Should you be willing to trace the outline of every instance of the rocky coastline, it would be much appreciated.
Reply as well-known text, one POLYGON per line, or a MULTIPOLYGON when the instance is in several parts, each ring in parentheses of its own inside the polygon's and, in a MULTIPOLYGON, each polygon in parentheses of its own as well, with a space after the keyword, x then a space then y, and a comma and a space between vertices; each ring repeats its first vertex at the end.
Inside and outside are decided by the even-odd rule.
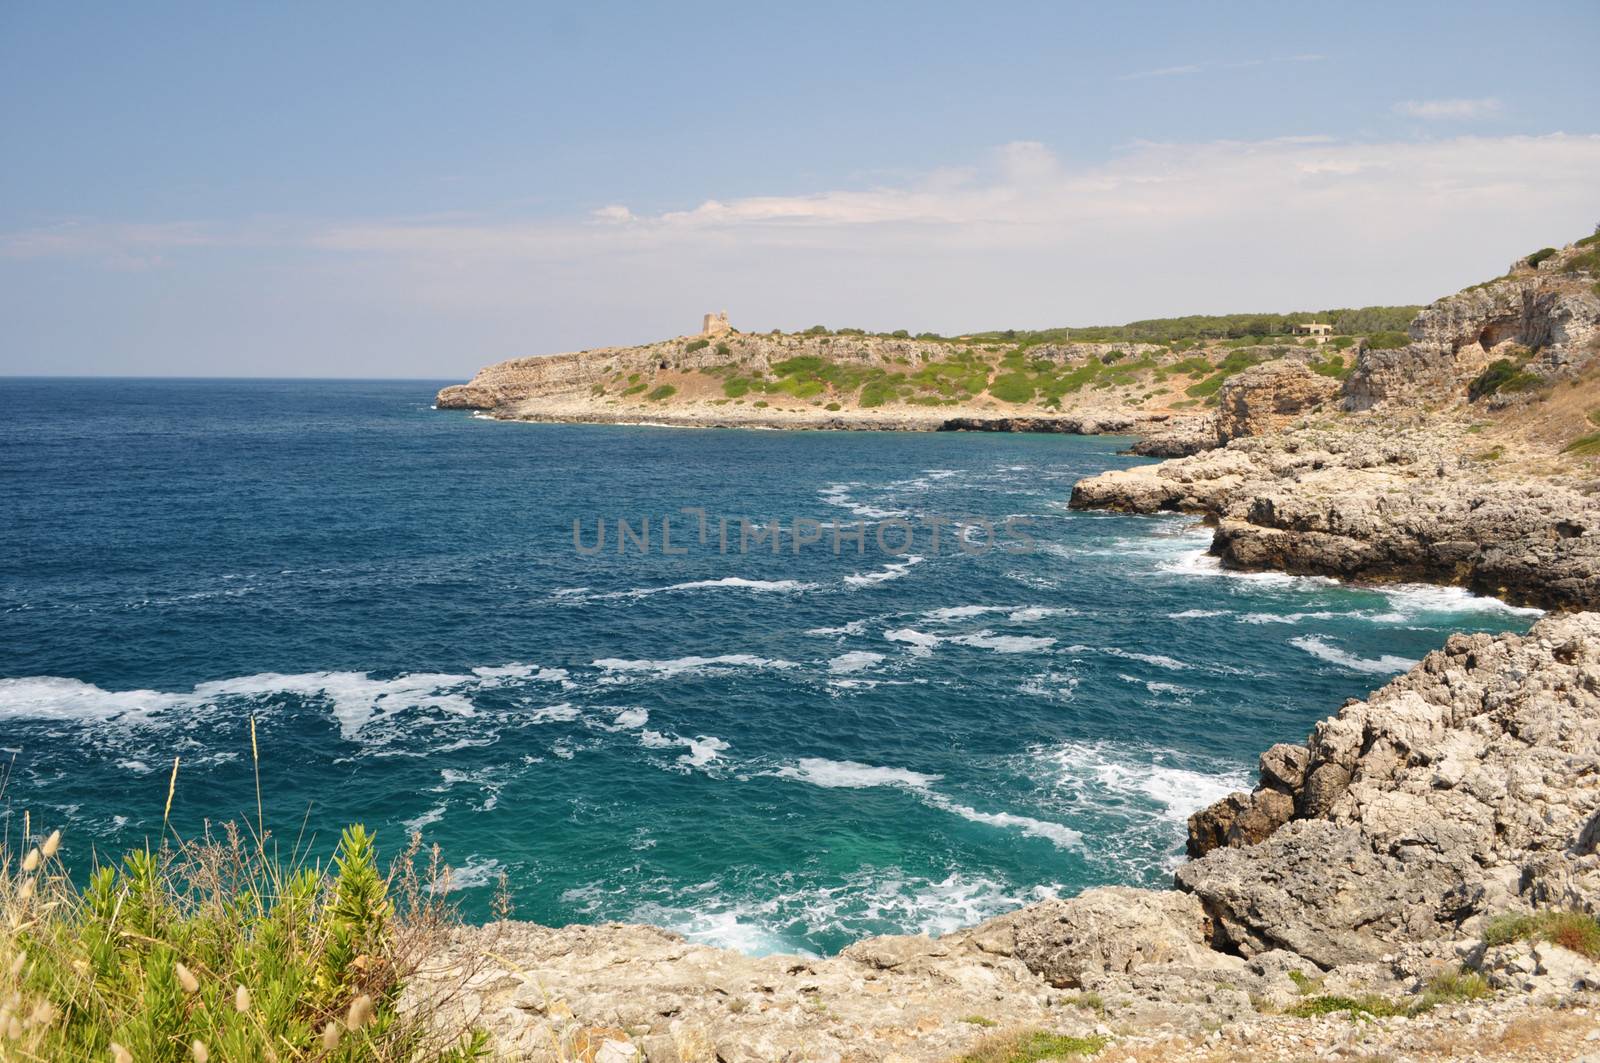
MULTIPOLYGON (((1303 744, 1277 744, 1260 757, 1258 785, 1197 812, 1189 819, 1188 854, 1167 890, 1105 887, 1027 907, 944 937, 899 936, 864 939, 832 957, 749 956, 699 945, 659 928, 617 925, 548 928, 510 921, 463 929, 410 992, 491 1030, 496 1047, 514 1058, 634 1063, 1008 1059, 977 1054, 1011 1031, 1049 1031, 1099 1060, 1300 1060, 1309 1058, 1600 1060, 1600 647, 1600 577, 1600 509, 1581 434, 1600 409, 1600 288, 1584 273, 1587 241, 1423 310, 1403 350, 1366 351, 1341 383, 1299 358, 1255 367, 1226 382, 1210 415, 1078 422, 1143 431, 1142 450, 1171 460, 1093 476, 1074 486, 1072 507, 1198 514, 1215 527, 1213 550, 1225 564, 1369 580, 1420 580, 1456 585, 1553 610, 1525 635, 1456 635, 1404 675, 1322 720, 1303 744), (1488 371, 1518 387, 1483 393, 1488 371)), ((1015 416, 1004 426, 965 422, 963 430, 1019 430, 1015 416)))

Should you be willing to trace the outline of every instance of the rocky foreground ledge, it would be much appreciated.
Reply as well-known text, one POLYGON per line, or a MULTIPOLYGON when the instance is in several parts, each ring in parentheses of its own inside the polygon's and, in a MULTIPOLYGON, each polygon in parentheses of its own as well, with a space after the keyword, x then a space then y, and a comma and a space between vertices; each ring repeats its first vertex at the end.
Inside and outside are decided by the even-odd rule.
POLYGON ((1600 912, 1600 614, 1580 613, 1544 618, 1526 635, 1458 635, 1407 674, 1320 723, 1304 746, 1278 745, 1263 756, 1258 790, 1234 795, 1191 820, 1191 852, 1169 891, 1110 887, 1034 905, 939 939, 903 935, 864 940, 833 957, 748 957, 650 927, 616 925, 552 928, 509 922, 464 930, 411 992, 444 997, 444 1018, 477 1018, 513 1059, 626 1061, 956 1060, 1006 1031, 1044 1031, 1078 1038, 1107 1060, 1290 1060, 1339 1056, 1419 1059, 1600 1059, 1600 963, 1533 933, 1504 931, 1508 912, 1600 912), (1359 1022, 1339 1006, 1359 999, 1368 1010, 1359 1022))

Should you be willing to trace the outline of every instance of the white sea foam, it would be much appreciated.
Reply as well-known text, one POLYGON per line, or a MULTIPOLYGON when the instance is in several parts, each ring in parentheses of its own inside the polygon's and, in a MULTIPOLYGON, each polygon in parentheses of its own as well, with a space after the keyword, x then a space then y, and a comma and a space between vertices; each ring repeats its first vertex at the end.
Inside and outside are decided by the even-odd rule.
POLYGON ((1301 636, 1290 640, 1291 644, 1321 659, 1351 670, 1376 674, 1392 674, 1406 671, 1418 664, 1417 660, 1391 655, 1384 655, 1375 659, 1363 658, 1352 654, 1317 636, 1301 636))
POLYGON ((869 504, 855 501, 850 496, 852 489, 863 485, 856 483, 842 483, 832 485, 818 492, 819 497, 824 503, 846 509, 853 514, 866 520, 879 520, 906 515, 906 511, 885 509, 869 504))
POLYGON ((1060 884, 1043 884, 1022 890, 987 877, 954 872, 940 880, 906 874, 897 868, 867 868, 852 873, 836 885, 791 886, 789 876, 750 885, 748 895, 729 895, 722 882, 705 882, 682 888, 665 881, 649 885, 663 896, 640 903, 634 900, 635 888, 617 889, 596 884, 568 891, 560 898, 592 919, 616 918, 668 927, 693 941, 759 956, 777 953, 810 955, 803 936, 825 934, 859 937, 888 925, 906 932, 938 936, 971 926, 995 915, 1060 894, 1060 884))
POLYGON ((579 710, 570 703, 561 703, 556 705, 541 707, 533 711, 528 718, 534 723, 561 722, 569 722, 577 719, 580 714, 579 710))
POLYGON ((937 794, 928 794, 927 801, 931 805, 970 821, 1004 829, 1015 829, 1026 835, 1049 840, 1059 848, 1070 849, 1081 847, 1083 837, 1081 832, 1061 824, 1007 812, 984 812, 937 794))
POLYGON ((852 761, 839 761, 822 758, 802 758, 794 764, 781 767, 775 772, 779 776, 826 788, 902 787, 917 790, 925 790, 941 779, 940 775, 922 773, 900 768, 874 766, 852 761))
POLYGON ((475 676, 434 673, 413 674, 378 680, 359 672, 320 672, 297 674, 263 673, 198 684, 188 693, 168 693, 146 690, 112 692, 79 680, 56 677, 0 678, 0 716, 69 720, 151 722, 166 712, 208 706, 230 698, 252 699, 284 694, 327 699, 346 739, 354 739, 369 722, 408 709, 434 709, 461 716, 474 715, 472 703, 455 689, 478 681, 475 676))
POLYGON ((808 629, 805 633, 809 635, 822 636, 835 636, 860 635, 864 633, 869 622, 867 619, 860 619, 835 627, 823 627, 808 629))
POLYGON ((417 832, 428 826, 441 821, 445 816, 447 809, 445 805, 441 804, 433 807, 415 817, 402 822, 408 832, 417 832))
POLYGON ((1098 652, 1123 659, 1137 661, 1170 670, 1188 670, 1192 666, 1169 656, 1125 650, 1117 646, 1096 647, 1077 645, 1069 647, 1069 652, 1098 652))
POLYGON ((965 605, 931 610, 922 614, 922 619, 936 623, 943 623, 961 620, 998 612, 1007 612, 1021 607, 990 605, 965 605))
POLYGON ((618 711, 614 718, 614 730, 636 730, 644 727, 649 722, 649 711, 644 708, 629 708, 618 711))
POLYGON ((858 672, 873 667, 884 659, 884 655, 868 651, 851 651, 832 658, 829 662, 829 671, 834 674, 846 674, 858 672))
POLYGON ((1208 618, 1227 615, 1229 610, 1190 609, 1167 614, 1169 619, 1191 619, 1208 618))
POLYGON ((1058 786, 1076 793, 1092 805, 1097 795, 1123 801, 1133 797, 1153 804, 1158 817, 1172 824, 1185 824, 1190 815, 1235 791, 1251 787, 1248 769, 1236 768, 1210 772, 1178 767, 1169 763, 1175 754, 1159 750, 1147 751, 1101 743, 1068 743, 1042 754, 1056 769, 1058 786))
POLYGON ((884 632, 885 639, 909 645, 914 656, 928 656, 940 643, 946 643, 986 649, 1005 654, 1037 652, 1046 649, 1057 640, 1047 637, 1000 635, 988 629, 965 635, 942 636, 920 632, 910 628, 902 628, 884 632))
POLYGON ((997 653, 1008 654, 1039 652, 1054 644, 1056 639, 1048 637, 998 635, 991 631, 986 630, 971 634, 948 637, 945 641, 962 645, 993 650, 997 653))
POLYGON ((1027 677, 1018 686, 1019 692, 1034 697, 1041 697, 1065 702, 1073 700, 1079 681, 1078 677, 1062 672, 1051 671, 1027 677))
POLYGON ((912 654, 918 656, 928 656, 941 640, 939 636, 922 633, 910 628, 901 628, 887 631, 883 634, 886 640, 907 644, 912 654))
POLYGON ((430 892, 450 893, 462 890, 480 888, 489 885, 497 880, 502 869, 499 860, 473 855, 460 868, 448 867, 448 876, 439 884, 430 886, 430 892))
POLYGON ((1401 584, 1374 588, 1388 599, 1392 612, 1378 615, 1373 619, 1406 622, 1425 614, 1450 614, 1485 613, 1532 617, 1543 615, 1544 611, 1537 608, 1514 606, 1492 597, 1475 595, 1463 588, 1417 584, 1401 584))
POLYGON ((907 555, 904 561, 888 563, 884 568, 876 572, 852 574, 844 577, 844 583, 853 586, 866 586, 886 582, 900 578, 913 566, 926 559, 917 555, 907 555))
POLYGON ((594 661, 595 666, 611 673, 637 674, 650 673, 663 677, 673 677, 691 673, 714 673, 740 667, 783 670, 798 667, 792 662, 746 654, 726 654, 712 657, 693 656, 664 660, 605 658, 594 661))
POLYGON ((693 738, 681 739, 682 743, 687 745, 689 751, 678 758, 678 762, 689 767, 703 767, 718 759, 723 752, 730 748, 730 744, 722 739, 714 736, 701 735, 693 738))
POLYGON ((1014 622, 1029 622, 1057 615, 1076 616, 1080 614, 1077 610, 1063 607, 1029 606, 1016 609, 1009 614, 1009 619, 1014 622))

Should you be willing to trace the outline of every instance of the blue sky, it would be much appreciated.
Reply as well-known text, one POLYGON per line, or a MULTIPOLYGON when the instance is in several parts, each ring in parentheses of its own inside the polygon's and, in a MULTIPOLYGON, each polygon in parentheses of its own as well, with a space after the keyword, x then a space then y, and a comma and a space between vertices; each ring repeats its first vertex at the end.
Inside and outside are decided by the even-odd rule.
POLYGON ((1600 3, 1485 4, 1069 4, 545 5, 4 5, 0 26, 0 372, 458 377, 497 358, 659 338, 694 329, 703 310, 728 308, 739 327, 849 326, 945 330, 1106 323, 1168 314, 1424 301, 1499 272, 1518 254, 1585 235, 1600 218, 1600 3))

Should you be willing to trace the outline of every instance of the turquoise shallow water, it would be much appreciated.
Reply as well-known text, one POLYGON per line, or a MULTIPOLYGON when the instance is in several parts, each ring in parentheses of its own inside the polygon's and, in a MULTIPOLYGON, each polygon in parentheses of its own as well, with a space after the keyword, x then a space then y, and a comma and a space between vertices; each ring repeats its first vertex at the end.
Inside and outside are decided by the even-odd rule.
POLYGON ((0 747, 12 761, 4 814, 66 829, 74 866, 158 832, 172 756, 183 756, 173 821, 184 834, 254 808, 247 721, 258 717, 269 825, 288 843, 306 826, 327 846, 342 823, 363 820, 392 848, 413 828, 445 848, 466 911, 484 915, 498 874, 507 874, 519 916, 549 922, 642 919, 742 949, 832 951, 868 933, 948 930, 1034 898, 1107 882, 1161 884, 1181 851, 1185 816, 1249 779, 1256 754, 1381 683, 1458 630, 1525 629, 1531 614, 1437 588, 1358 589, 1315 579, 1221 573, 1203 554, 1209 536, 1184 518, 1070 513, 1065 504, 1076 478, 1141 460, 1116 454, 1127 439, 1042 436, 774 432, 503 424, 433 410, 427 382, 5 381, 0 429, 0 747), (684 534, 685 555, 578 555, 571 522, 675 514, 681 505, 762 522, 1029 517, 1032 552, 930 550, 920 537, 912 557, 828 550, 726 556, 684 534))

